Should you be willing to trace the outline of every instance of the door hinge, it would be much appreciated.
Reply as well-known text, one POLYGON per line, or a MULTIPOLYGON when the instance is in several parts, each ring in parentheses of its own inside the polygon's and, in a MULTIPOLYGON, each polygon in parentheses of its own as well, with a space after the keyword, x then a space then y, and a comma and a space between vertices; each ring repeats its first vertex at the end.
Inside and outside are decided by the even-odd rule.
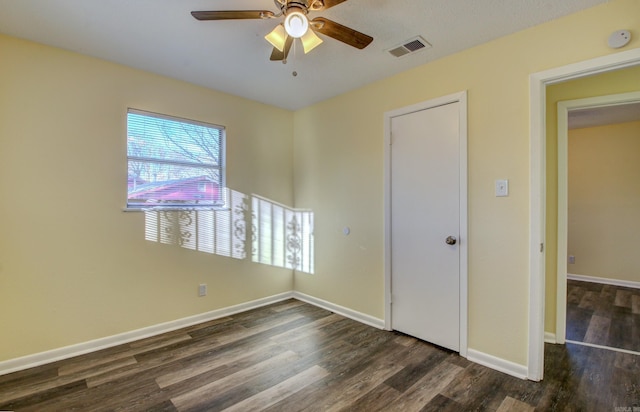
POLYGON ((542 243, 540 243, 540 252, 543 252, 544 248, 544 244, 542 243))

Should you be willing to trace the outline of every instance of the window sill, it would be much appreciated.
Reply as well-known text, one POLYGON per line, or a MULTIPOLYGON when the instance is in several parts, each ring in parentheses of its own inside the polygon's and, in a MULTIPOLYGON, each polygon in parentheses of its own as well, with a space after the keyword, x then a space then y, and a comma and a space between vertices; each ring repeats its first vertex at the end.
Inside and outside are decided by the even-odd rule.
POLYGON ((155 212, 166 211, 228 211, 232 210, 228 207, 223 205, 221 206, 193 206, 185 207, 173 206, 169 206, 143 207, 139 208, 131 207, 126 207, 121 210, 124 212, 142 212, 151 211, 155 212))

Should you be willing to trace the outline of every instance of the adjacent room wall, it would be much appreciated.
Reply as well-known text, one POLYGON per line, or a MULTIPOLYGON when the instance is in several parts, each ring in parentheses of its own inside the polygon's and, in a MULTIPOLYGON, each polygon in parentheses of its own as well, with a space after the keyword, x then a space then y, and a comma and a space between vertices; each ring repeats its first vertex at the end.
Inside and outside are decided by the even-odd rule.
MULTIPOLYGON (((468 89, 469 165, 469 321, 468 339, 470 348, 519 365, 527 365, 529 297, 529 74, 616 52, 607 47, 606 41, 611 32, 622 27, 631 28, 634 33, 639 29, 640 1, 618 0, 484 44, 411 70, 299 111, 295 113, 294 190, 297 207, 311 207, 315 210, 316 275, 295 274, 296 290, 381 319, 384 315, 384 199, 383 118, 384 112, 468 89), (494 197, 494 180, 509 178, 510 194, 505 198, 494 197), (345 225, 352 229, 347 237, 341 230, 345 225)), ((640 47, 637 35, 626 49, 640 47)))
POLYGON ((563 101, 630 92, 640 90, 640 66, 637 66, 548 86, 546 92, 546 238, 545 242, 546 248, 546 260, 545 269, 546 273, 545 290, 545 331, 555 335, 556 329, 557 285, 557 223, 558 160, 557 147, 558 143, 557 120, 557 103, 563 101))
POLYGON ((145 241, 144 213, 123 212, 127 195, 126 114, 129 107, 222 125, 227 127, 227 186, 248 195, 255 193, 292 206, 292 150, 293 116, 291 112, 66 51, 0 35, 0 257, 0 361, 101 338, 285 292, 292 291, 291 271, 153 242, 145 241), (208 283, 208 296, 199 299, 197 295, 198 283, 208 283))
POLYGON ((569 130, 568 139, 569 150, 568 175, 569 189, 568 204, 569 208, 568 223, 568 254, 575 256, 575 264, 568 264, 568 272, 572 274, 636 282, 640 282, 640 211, 640 121, 610 125, 569 130))

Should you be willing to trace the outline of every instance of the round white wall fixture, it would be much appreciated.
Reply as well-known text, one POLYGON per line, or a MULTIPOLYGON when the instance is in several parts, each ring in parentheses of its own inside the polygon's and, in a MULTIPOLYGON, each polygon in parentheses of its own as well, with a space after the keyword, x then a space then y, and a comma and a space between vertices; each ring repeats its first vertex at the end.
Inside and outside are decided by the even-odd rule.
POLYGON ((630 42, 631 38, 631 34, 629 30, 618 30, 610 35, 608 42, 609 47, 614 48, 620 48, 626 45, 630 42))
POLYGON ((344 227, 343 230, 343 234, 346 236, 350 234, 350 228, 348 227, 344 227))

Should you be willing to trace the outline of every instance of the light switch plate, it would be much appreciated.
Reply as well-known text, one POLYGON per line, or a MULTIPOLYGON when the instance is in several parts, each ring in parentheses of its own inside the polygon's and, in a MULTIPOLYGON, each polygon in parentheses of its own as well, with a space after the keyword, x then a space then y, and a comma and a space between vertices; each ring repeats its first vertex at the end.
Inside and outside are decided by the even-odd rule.
POLYGON ((495 181, 495 196, 498 197, 504 197, 508 196, 508 180, 506 179, 500 179, 495 181))

